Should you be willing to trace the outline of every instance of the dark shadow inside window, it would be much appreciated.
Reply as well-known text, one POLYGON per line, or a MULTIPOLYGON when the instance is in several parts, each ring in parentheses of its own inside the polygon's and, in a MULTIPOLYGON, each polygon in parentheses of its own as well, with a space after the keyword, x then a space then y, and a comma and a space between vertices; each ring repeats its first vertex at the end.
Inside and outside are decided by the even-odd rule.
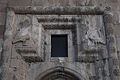
POLYGON ((51 57, 68 57, 68 42, 67 35, 51 35, 51 57))

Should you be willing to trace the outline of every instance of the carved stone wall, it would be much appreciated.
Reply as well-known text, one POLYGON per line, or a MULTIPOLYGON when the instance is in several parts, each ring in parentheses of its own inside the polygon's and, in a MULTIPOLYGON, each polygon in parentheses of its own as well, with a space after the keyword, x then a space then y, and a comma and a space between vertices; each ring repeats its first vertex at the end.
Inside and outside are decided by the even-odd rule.
MULTIPOLYGON (((50 80, 48 79, 62 80, 66 79, 68 80, 72 79, 77 80, 120 80, 120 71, 119 67, 120 63, 119 58, 119 11, 119 0, 104 0, 100 2, 99 0, 65 0, 67 1, 59 0, 50 0, 52 1, 46 0, 23 0, 19 1, 15 0, 10 1, 5 0, 5 1, 1 0, 2 5, 8 3, 8 5, 3 5, 8 7, 6 11, 6 20, 0 20, 0 25, 4 26, 6 23, 4 37, 4 41, 2 40, 0 41, 4 44, 0 46, 2 54, 1 59, 1 80, 50 80), (51 51, 51 34, 68 34, 68 58, 60 57, 50 57, 51 51), (96 7, 96 5, 99 6, 100 7, 96 7)), ((2 34, 4 33, 0 33, 0 35, 2 34)))

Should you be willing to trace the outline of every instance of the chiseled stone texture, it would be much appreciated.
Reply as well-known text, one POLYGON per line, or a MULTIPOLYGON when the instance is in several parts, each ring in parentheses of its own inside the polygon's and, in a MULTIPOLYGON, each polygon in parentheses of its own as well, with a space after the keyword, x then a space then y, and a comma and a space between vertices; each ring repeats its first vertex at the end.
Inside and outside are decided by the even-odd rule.
MULTIPOLYGON (((0 40, 0 56, 2 52, 2 50, 3 40, 1 38, 0 40)), ((1 56, 0 58, 1 60, 1 56)))
POLYGON ((65 0, 0 0, 0 56, 0 80, 65 80, 73 80, 77 79, 86 80, 120 80, 120 5, 120 0, 65 0), (49 15, 49 13, 46 15, 33 14, 35 13, 29 14, 16 14, 11 11, 7 11, 7 7, 12 6, 16 7, 18 6, 25 7, 29 7, 29 6, 33 7, 37 6, 48 7, 54 6, 55 7, 63 6, 61 7, 69 6, 73 7, 78 6, 92 6, 107 7, 107 9, 110 9, 111 14, 104 13, 107 15, 49 15), (68 34, 68 57, 66 58, 61 57, 57 58, 51 58, 51 34, 68 34), (4 32, 4 28, 5 30, 7 32, 4 32), (4 37, 4 42, 3 40, 4 37))

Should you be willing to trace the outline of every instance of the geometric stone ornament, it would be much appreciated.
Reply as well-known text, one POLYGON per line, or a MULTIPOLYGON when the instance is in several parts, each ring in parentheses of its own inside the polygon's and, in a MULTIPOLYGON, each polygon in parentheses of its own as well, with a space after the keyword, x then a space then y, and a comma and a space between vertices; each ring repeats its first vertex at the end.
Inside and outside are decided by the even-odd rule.
POLYGON ((14 7, 9 7, 7 11, 6 30, 4 36, 3 54, 2 75, 2 80, 14 80, 12 79, 21 80, 45 80, 50 78, 54 80, 66 79, 69 80, 112 80, 118 80, 119 74, 120 73, 117 60, 116 50, 116 46, 113 31, 108 31, 114 26, 112 22, 113 17, 110 13, 110 12, 100 7, 92 6, 86 6, 80 7, 82 6, 72 7, 37 7, 23 7, 18 6, 14 7), (70 56, 63 58, 57 57, 59 58, 54 58, 54 59, 49 56, 51 53, 51 43, 49 39, 51 39, 51 35, 49 38, 46 38, 46 35, 57 34, 65 34, 67 33, 69 41, 68 49, 69 53, 68 53, 70 56), (101 22, 105 24, 101 26, 97 24, 101 24, 101 22), (56 78, 57 74, 59 76, 56 78), (104 30, 106 31, 101 31, 104 30))

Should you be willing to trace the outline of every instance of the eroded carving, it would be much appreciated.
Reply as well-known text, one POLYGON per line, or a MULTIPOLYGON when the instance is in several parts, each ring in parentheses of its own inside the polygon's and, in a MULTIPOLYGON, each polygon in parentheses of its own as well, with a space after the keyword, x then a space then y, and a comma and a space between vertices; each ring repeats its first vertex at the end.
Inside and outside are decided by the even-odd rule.
POLYGON ((105 45, 105 41, 102 37, 102 32, 101 34, 100 30, 98 30, 95 28, 89 28, 89 29, 86 34, 85 37, 85 39, 84 39, 87 43, 86 47, 85 45, 84 48, 86 50, 95 50, 95 51, 99 49, 97 48, 101 47, 98 45, 105 45))
POLYGON ((81 34, 83 34, 82 38, 83 36, 83 41, 82 42, 84 51, 97 52, 101 50, 102 49, 102 45, 103 46, 106 44, 105 39, 104 33, 101 20, 99 17, 93 16, 89 16, 87 17, 85 16, 82 18, 86 19, 84 18, 89 18, 86 20, 84 20, 82 24, 84 24, 85 28, 83 28, 84 32, 81 34), (100 20, 96 21, 94 20, 98 18, 98 19, 100 20))
POLYGON ((41 27, 42 26, 33 26, 32 21, 32 16, 28 15, 29 16, 19 16, 21 17, 17 16, 19 17, 16 30, 14 37, 14 39, 12 43, 13 43, 17 53, 18 53, 23 56, 25 60, 30 62, 33 61, 40 61, 43 59, 39 58, 41 59, 37 59, 42 56, 40 56, 41 52, 39 50, 41 47, 41 45, 37 43, 40 42, 37 40, 42 38, 41 37, 40 35, 42 34, 39 34, 41 27))

